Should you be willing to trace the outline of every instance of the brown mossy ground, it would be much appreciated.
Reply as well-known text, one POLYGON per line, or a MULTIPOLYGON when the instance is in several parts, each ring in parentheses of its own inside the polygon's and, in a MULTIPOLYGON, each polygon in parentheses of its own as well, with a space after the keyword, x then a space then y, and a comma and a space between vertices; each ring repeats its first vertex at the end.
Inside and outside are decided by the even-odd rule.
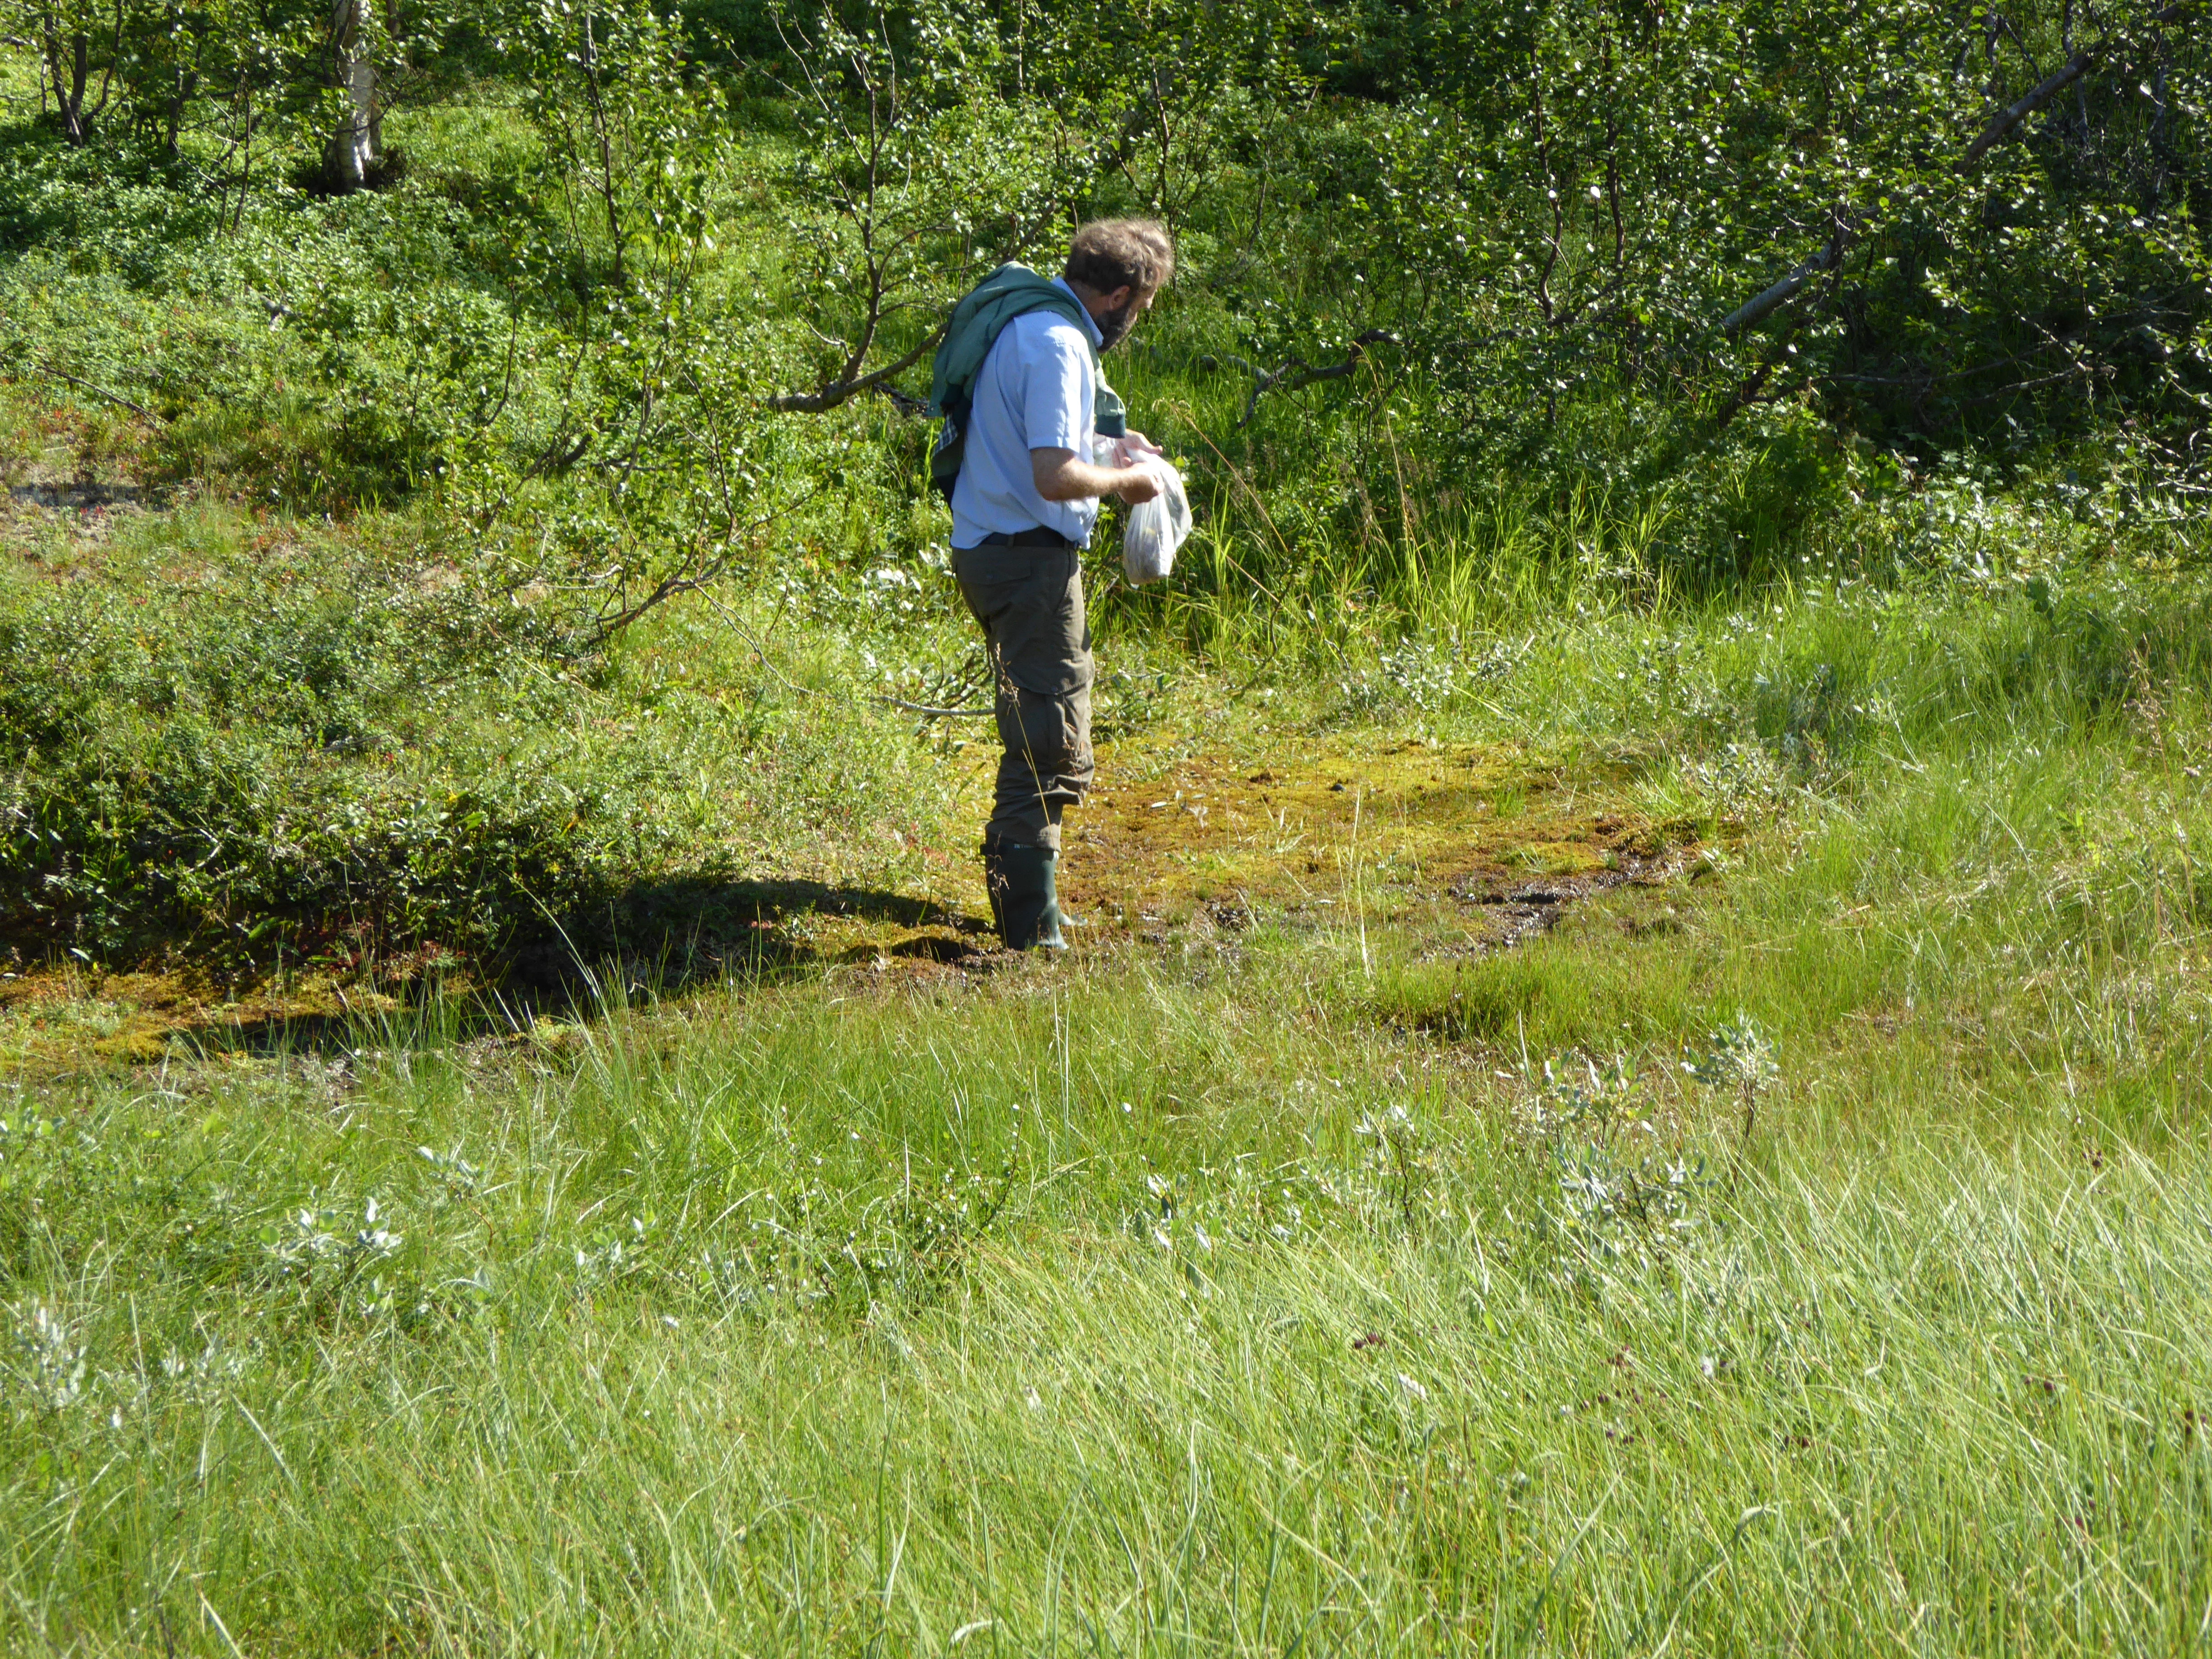
POLYGON ((192 967, 114 973, 75 963, 65 967, 30 967, 0 975, 0 1075, 39 1075, 89 1065, 158 1062, 171 1056, 175 1039, 191 1040, 191 1046, 249 1053, 269 1047, 287 1029, 305 1038, 399 1008, 399 998, 364 981, 347 982, 325 973, 272 975, 248 984, 227 982, 192 967))
POLYGON ((1152 937, 1210 918, 1216 925, 1311 924, 1348 911, 1373 925, 1489 938, 1478 913, 1503 904, 1548 903, 1642 870, 1696 832, 1686 823, 1656 825, 1628 805, 1635 780, 1624 769, 1573 767, 1516 745, 1446 745, 1427 738, 1340 736, 1325 742, 1284 740, 1252 757, 1207 754, 1185 757, 1131 747, 1102 756, 1098 790, 1068 829, 1064 884, 1071 906, 1100 929, 1152 937))
MULTIPOLYGON (((1687 821, 1655 823, 1634 808, 1635 773, 1618 763, 1565 760, 1516 744, 1446 744, 1420 735, 1239 730, 1232 744, 1209 748, 1163 731, 1102 745, 1095 793, 1066 822, 1061 886, 1079 955, 1213 942, 1256 928, 1357 930, 1420 956, 1492 950, 1550 927, 1565 906, 1599 889, 1650 881, 1674 869, 1698 833, 1687 821)), ((297 972, 240 983, 185 963, 166 969, 112 973, 76 962, 22 966, 0 981, 0 1074, 46 1074, 89 1065, 150 1062, 211 1049, 252 1054, 289 1042, 318 1043, 393 1011, 429 976, 422 963, 387 964, 381 975, 297 972)), ((1003 971, 1016 964, 993 947, 978 865, 958 857, 925 863, 912 909, 844 910, 807 887, 758 889, 750 955, 714 957, 700 965, 708 975, 835 968, 884 984, 1003 971)), ((969 822, 947 829, 955 843, 987 815, 994 750, 988 742, 945 745, 969 822)), ((573 1018, 559 998, 539 997, 518 1023, 545 1028, 573 1018)), ((647 952, 629 965, 634 979, 650 984, 666 962, 647 952)), ((465 968, 446 983, 466 988, 465 968)))

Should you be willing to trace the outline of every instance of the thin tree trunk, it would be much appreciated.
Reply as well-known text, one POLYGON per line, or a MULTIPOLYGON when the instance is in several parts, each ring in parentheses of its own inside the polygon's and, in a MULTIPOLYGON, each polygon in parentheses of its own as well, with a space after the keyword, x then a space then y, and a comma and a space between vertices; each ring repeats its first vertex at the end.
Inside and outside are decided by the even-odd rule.
POLYGON ((181 127, 189 102, 197 92, 200 78, 198 71, 179 69, 167 110, 164 137, 164 155, 173 161, 178 156, 181 127))
POLYGON ((343 110, 326 153, 326 169, 331 186, 339 193, 350 193, 367 185, 376 157, 375 143, 378 125, 374 65, 362 38, 363 0, 337 0, 331 17, 335 76, 345 95, 343 110))
POLYGON ((81 29, 65 38, 61 34, 58 24, 50 19, 46 35, 46 55, 48 71, 65 138, 72 147, 82 147, 88 137, 82 107, 88 76, 88 35, 81 29))
POLYGON ((583 16, 583 65, 593 136, 599 160, 598 185, 602 198, 613 249, 617 285, 626 285, 625 237, 613 168, 611 123, 604 100, 599 73, 599 59, 591 15, 587 9, 583 16))
POLYGON ((242 147, 242 161, 238 204, 232 218, 231 233, 234 237, 240 230, 250 187, 252 158, 253 121, 251 84, 241 76, 240 98, 243 112, 240 141, 242 147))
POLYGON ((46 72, 41 82, 42 94, 49 82, 54 94, 67 142, 73 147, 82 147, 89 142, 92 127, 106 108, 120 48, 124 19, 121 0, 117 0, 115 27, 99 100, 88 112, 84 106, 90 72, 88 31, 79 27, 64 37, 58 9, 50 9, 45 15, 41 45, 46 72))

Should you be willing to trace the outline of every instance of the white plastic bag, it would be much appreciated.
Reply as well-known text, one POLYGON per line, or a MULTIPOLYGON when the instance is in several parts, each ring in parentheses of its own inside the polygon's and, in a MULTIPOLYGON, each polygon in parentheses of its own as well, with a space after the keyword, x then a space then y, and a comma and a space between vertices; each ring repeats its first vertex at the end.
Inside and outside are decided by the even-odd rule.
POLYGON ((1147 585, 1169 576, 1176 554, 1191 530, 1192 518, 1183 483, 1177 470, 1163 458, 1153 457, 1141 463, 1157 477, 1162 487, 1159 495, 1129 509, 1124 537, 1123 555, 1125 576, 1133 585, 1147 585))

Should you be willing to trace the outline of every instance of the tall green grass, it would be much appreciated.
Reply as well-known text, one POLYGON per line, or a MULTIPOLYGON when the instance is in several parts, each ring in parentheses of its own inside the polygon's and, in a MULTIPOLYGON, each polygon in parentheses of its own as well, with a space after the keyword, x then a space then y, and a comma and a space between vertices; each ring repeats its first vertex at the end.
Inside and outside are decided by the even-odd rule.
POLYGON ((2070 1097, 2106 1102, 2130 1136, 2195 1138, 2209 1103, 2204 950, 2212 898, 2201 852, 2212 831, 2200 778, 2212 751, 2212 670, 2197 587, 2121 581, 2082 586, 2055 603, 1882 591, 1800 599, 1787 606, 1577 631, 1583 655, 1553 645, 1490 697, 1534 729, 1632 759, 1649 815, 1704 826, 1705 847, 1667 948, 1621 953, 1617 927, 1645 923, 1638 906, 1594 907, 1531 949, 1473 962, 1407 962, 1376 994, 1383 1012, 1486 1042, 1595 1051, 1683 1043, 1740 1012, 1796 1044, 1842 1052, 1855 1068, 1867 1042, 1897 1041, 1973 1052, 1975 1077, 1958 1086, 2002 1120, 2009 1101, 2061 1082, 2070 1097))
POLYGON ((0 1273, 12 1340, 0 1395, 0 1595, 24 1641, 89 1651, 997 1651, 1007 1653, 2191 1651, 2212 1605, 2212 1304, 2202 793, 2211 676, 2188 586, 2119 582, 2046 600, 1825 591, 1761 610, 1588 617, 1417 717, 1458 737, 1517 735, 1625 810, 1698 816, 1710 851, 1664 884, 1595 898, 1513 954, 1423 959, 1435 941, 1382 930, 1263 933, 1234 951, 1107 957, 936 991, 806 976, 483 1038, 471 1010, 435 1003, 258 1069, 222 1057, 13 1092, 0 1110, 0 1273))
POLYGON ((1876 1650, 1910 1638, 1946 1652, 2185 1650, 2207 1596, 2206 1316, 2212 1221, 2201 1144, 2149 1156, 2079 1126, 2055 1079, 1993 1128, 1955 1072, 1871 1051, 1861 1078, 1888 1107, 1882 1135, 1832 1135, 1857 1103, 1797 1091, 1740 1147, 1730 1106, 1657 1081, 1600 1115, 1571 1090, 1480 1085, 1319 1004, 1299 1023, 1294 956, 1231 994, 1119 972, 981 1000, 833 1003, 804 991, 599 1026, 574 1062, 394 1049, 336 1101, 315 1065, 185 1097, 94 1091, 11 1111, 5 1231, 16 1344, 6 1398, 4 1594, 27 1639, 97 1650, 946 1650, 958 1636, 1010 1652, 1382 1650, 1876 1650), (1646 1155, 1686 1168, 1639 1212, 1625 1179, 1646 1155))

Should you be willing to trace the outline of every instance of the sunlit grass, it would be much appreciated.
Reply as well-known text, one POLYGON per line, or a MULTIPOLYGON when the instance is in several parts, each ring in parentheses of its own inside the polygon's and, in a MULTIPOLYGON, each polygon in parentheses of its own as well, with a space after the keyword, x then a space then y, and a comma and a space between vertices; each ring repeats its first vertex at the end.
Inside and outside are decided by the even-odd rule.
POLYGON ((1916 1622, 1942 1647, 2172 1646, 2203 1598, 2206 1208, 2201 1146, 2146 1155, 2109 1127, 2082 1126, 2057 1078, 2017 1091, 2005 1123, 1971 1109, 1972 1056, 1936 1030, 1834 1055, 1793 1041, 1748 1142, 1729 1096, 1698 1082, 1470 1075, 1430 1046, 1382 1038, 1323 990, 1293 1019, 1310 963, 1291 951, 1227 994, 1123 970, 951 1002, 830 1002, 803 989, 599 1025, 580 1060, 399 1049, 341 1090, 313 1066, 178 1100, 94 1091, 17 1114, 7 1152, 16 1348, 9 1385, 9 1592, 27 1628, 155 1650, 161 1626, 297 1648, 659 1645, 938 1647, 982 1619, 1013 1651, 1205 1643, 1279 1652, 1302 1627, 1354 1645, 1618 1650, 1676 1627, 1698 1646, 1871 1648, 1916 1622))
POLYGON ((617 1650, 1382 1651, 2186 1650, 2211 1600, 2206 1017, 2202 797, 2204 671, 2179 605, 2113 590, 2097 624, 2010 609, 1787 606, 1779 617, 1596 621, 1528 648, 1510 672, 1399 714, 1463 736, 1515 729, 1644 757, 1625 775, 1644 811, 1704 814, 1708 848, 1662 884, 1593 898, 1511 954, 1436 960, 1370 918, 1177 950, 891 991, 831 971, 490 1036, 471 1010, 432 1002, 259 1067, 222 1060, 14 1093, 0 1158, 0 1232, 11 1327, 0 1506, 7 1605, 33 1638, 99 1650, 617 1650), (1679 634, 1671 750, 1654 759, 1614 672, 1679 634))

